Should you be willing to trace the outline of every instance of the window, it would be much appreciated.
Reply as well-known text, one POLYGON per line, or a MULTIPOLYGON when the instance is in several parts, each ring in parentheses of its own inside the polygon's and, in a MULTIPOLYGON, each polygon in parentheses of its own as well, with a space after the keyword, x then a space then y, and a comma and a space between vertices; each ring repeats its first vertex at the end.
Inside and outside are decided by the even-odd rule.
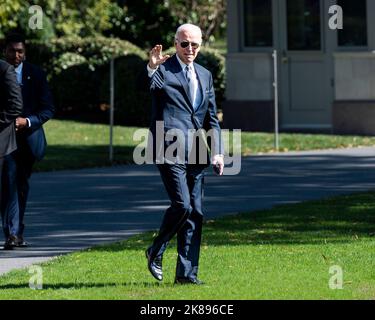
POLYGON ((337 4, 341 6, 343 10, 343 29, 338 31, 338 45, 344 47, 367 46, 367 33, 366 0, 338 0, 337 4))
POLYGON ((245 47, 272 47, 273 45, 272 13, 272 0, 244 0, 244 11, 245 47))
POLYGON ((321 50, 321 37, 320 4, 320 0, 287 0, 287 18, 288 50, 321 50))

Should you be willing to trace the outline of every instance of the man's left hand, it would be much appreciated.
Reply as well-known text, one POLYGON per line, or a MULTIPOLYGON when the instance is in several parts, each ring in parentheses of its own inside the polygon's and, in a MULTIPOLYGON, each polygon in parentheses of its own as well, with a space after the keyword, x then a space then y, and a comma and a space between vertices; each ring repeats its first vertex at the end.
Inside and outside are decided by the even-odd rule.
POLYGON ((215 155, 212 160, 212 164, 214 168, 215 173, 221 176, 222 174, 223 176, 224 164, 224 156, 222 155, 215 155))
POLYGON ((28 122, 26 118, 18 117, 16 120, 16 131, 21 130, 28 127, 28 122))

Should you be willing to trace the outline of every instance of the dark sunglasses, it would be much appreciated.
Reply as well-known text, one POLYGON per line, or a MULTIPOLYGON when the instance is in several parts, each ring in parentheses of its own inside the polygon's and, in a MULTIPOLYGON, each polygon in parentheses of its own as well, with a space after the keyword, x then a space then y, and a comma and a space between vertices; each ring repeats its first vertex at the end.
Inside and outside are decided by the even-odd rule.
POLYGON ((197 49, 200 45, 201 44, 192 42, 185 41, 181 42, 180 41, 180 46, 183 48, 187 48, 190 44, 193 49, 197 49))

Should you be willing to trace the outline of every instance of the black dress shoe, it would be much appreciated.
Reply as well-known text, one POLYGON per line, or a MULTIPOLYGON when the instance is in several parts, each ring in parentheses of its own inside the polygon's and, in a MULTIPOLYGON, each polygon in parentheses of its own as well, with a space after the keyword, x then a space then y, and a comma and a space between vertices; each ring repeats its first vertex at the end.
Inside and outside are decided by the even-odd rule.
POLYGON ((153 277, 159 281, 162 281, 163 279, 162 264, 162 257, 157 257, 152 260, 151 257, 149 250, 149 249, 145 252, 148 263, 148 268, 153 277))
POLYGON ((18 241, 19 241, 17 237, 13 235, 10 235, 6 240, 4 244, 3 250, 13 250, 17 245, 18 241))
POLYGON ((23 236, 18 236, 18 239, 16 243, 16 247, 23 247, 21 248, 28 247, 29 245, 29 243, 25 241, 24 242, 23 236))
POLYGON ((204 283, 204 282, 196 278, 176 278, 174 283, 177 284, 186 284, 203 285, 204 283))

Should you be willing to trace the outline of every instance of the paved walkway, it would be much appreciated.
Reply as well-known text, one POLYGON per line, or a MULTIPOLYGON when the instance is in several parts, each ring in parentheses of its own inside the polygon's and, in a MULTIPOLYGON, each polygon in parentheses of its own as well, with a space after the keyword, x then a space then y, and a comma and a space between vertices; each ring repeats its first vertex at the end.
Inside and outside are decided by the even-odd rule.
MULTIPOLYGON (((156 229, 160 224, 163 212, 169 204, 157 170, 153 165, 140 166, 130 165, 107 168, 42 173, 34 174, 31 183, 30 199, 26 217, 26 231, 25 238, 33 245, 29 248, 10 251, 0 251, 0 274, 15 268, 19 268, 50 259, 52 257, 98 244, 125 239, 131 235, 152 229, 156 229)), ((205 197, 205 219, 236 212, 270 208, 276 205, 290 203, 342 194, 375 189, 375 148, 363 148, 328 151, 297 152, 269 155, 254 156, 242 159, 242 172, 236 176, 214 177, 210 171, 206 180, 205 197)))

